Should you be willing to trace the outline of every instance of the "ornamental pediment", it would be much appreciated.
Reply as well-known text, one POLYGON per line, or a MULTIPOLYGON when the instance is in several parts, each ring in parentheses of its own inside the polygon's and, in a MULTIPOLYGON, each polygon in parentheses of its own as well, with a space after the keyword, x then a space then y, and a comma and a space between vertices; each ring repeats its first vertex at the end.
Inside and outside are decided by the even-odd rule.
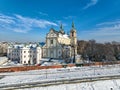
POLYGON ((59 37, 58 40, 59 43, 61 44, 70 45, 70 39, 68 38, 63 38, 59 37))
POLYGON ((57 37, 57 31, 51 29, 49 33, 48 32, 47 37, 57 37))

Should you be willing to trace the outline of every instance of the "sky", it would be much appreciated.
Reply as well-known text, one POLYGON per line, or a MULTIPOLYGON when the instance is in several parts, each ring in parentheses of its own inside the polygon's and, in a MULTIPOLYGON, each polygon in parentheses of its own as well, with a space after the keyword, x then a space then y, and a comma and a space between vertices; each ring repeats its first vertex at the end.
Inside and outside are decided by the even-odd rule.
POLYGON ((69 33, 72 27, 72 22, 76 23, 75 24, 75 27, 77 31, 77 36, 78 40, 89 40, 93 39, 97 41, 98 42, 102 42, 115 41, 120 42, 120 0, 0 0, 0 41, 19 42, 41 42, 45 41, 45 37, 46 35, 49 31, 52 26, 54 29, 59 31, 61 22, 63 25, 63 27, 66 33, 69 33))

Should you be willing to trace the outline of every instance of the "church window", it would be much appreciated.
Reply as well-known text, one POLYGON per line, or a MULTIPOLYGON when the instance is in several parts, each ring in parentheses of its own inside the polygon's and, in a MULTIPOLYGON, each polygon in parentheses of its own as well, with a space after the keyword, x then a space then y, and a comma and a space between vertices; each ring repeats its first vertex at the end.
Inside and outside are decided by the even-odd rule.
POLYGON ((53 44, 53 40, 51 40, 51 44, 53 44))
POLYGON ((72 32, 72 38, 74 36, 74 32, 72 32))
POLYGON ((59 50, 59 55, 61 53, 59 50))
POLYGON ((50 52, 53 53, 53 51, 50 52))

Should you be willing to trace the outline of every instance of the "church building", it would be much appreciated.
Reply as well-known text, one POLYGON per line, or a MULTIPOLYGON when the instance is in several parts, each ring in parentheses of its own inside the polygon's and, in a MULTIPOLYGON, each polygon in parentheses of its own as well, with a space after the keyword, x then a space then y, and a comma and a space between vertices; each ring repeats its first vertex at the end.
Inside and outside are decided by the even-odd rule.
POLYGON ((64 29, 63 28, 62 24, 61 23, 60 30, 58 30, 58 31, 53 28, 50 29, 49 33, 47 33, 46 38, 46 43, 42 48, 42 57, 45 58, 50 58, 61 59, 65 59, 63 60, 70 58, 75 57, 76 54, 77 56, 77 39, 76 30, 74 24, 73 22, 72 25, 71 29, 69 33, 69 35, 65 33, 64 29))

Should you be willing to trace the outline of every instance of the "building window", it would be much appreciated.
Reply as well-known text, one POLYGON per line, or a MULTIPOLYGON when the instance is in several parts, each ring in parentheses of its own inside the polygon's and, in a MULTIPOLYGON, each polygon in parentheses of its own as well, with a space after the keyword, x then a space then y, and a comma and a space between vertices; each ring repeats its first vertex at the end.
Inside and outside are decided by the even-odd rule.
POLYGON ((61 53, 59 50, 59 55, 61 53))
POLYGON ((23 52, 26 53, 26 51, 23 52))
POLYGON ((50 44, 53 44, 53 40, 49 41, 52 43, 50 44))
POLYGON ((30 64, 30 60, 29 59, 28 64, 30 64))
POLYGON ((26 62, 27 61, 24 61, 24 65, 26 62))
POLYGON ((50 52, 53 53, 53 51, 50 52))
POLYGON ((25 55, 24 58, 26 57, 25 55))

